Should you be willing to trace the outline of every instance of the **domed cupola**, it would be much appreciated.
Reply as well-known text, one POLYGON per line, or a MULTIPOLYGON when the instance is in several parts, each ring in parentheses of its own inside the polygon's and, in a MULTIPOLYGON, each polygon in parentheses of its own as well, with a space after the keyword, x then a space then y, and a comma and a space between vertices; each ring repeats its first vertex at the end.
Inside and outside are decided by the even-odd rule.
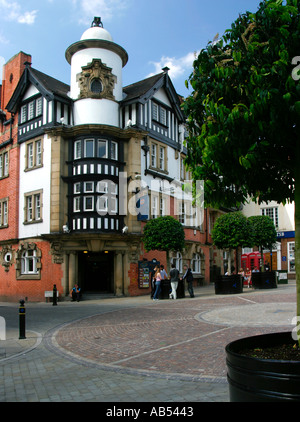
POLYGON ((122 99, 122 69, 126 64, 128 60, 127 52, 120 46, 114 42, 110 33, 104 29, 100 18, 95 17, 90 28, 85 31, 79 41, 71 45, 66 51, 66 59, 71 65, 71 97, 74 101, 74 125, 93 124, 101 124, 119 127, 119 103, 122 99))

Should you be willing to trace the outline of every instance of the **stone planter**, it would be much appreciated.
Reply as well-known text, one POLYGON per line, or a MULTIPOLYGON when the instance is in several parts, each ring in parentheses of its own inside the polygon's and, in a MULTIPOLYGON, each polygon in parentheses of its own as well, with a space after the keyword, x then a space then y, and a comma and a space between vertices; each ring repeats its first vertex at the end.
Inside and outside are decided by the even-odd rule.
POLYGON ((290 332, 276 333, 257 336, 240 339, 229 344, 226 347, 227 376, 229 385, 230 401, 235 402, 300 402, 300 361, 290 361, 266 359, 244 356, 240 354, 241 350, 249 348, 271 347, 289 343, 294 344, 294 341, 290 332))
POLYGON ((243 292, 243 283, 242 278, 241 276, 237 274, 238 275, 227 275, 229 276, 222 275, 217 278, 215 282, 215 294, 239 294, 243 292))
POLYGON ((256 289, 268 289, 277 288, 276 273, 275 271, 269 271, 267 272, 253 272, 252 275, 252 286, 256 289))

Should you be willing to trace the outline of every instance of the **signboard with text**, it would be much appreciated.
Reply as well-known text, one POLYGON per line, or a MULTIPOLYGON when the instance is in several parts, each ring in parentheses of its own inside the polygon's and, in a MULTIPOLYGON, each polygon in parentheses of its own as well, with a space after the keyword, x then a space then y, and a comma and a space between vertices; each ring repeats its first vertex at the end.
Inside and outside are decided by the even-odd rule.
POLYGON ((138 284, 139 288, 148 288, 151 286, 151 282, 150 278, 153 271, 156 265, 160 265, 160 262, 155 259, 151 260, 153 261, 139 261, 138 264, 138 284))

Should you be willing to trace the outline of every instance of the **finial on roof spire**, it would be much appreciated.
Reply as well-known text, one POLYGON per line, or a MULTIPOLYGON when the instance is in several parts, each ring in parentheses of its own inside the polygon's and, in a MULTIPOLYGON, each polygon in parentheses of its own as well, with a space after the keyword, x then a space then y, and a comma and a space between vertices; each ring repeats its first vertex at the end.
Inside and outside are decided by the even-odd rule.
POLYGON ((94 19, 91 25, 91 27, 99 27, 103 28, 103 23, 101 21, 101 17, 94 17, 94 19))

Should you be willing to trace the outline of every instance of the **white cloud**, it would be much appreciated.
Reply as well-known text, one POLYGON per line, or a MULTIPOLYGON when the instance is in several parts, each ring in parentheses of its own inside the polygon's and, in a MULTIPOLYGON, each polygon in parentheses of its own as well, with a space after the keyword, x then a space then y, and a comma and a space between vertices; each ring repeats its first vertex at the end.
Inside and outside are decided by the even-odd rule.
POLYGON ((21 23, 29 24, 30 25, 34 23, 37 14, 37 10, 34 10, 30 12, 25 12, 24 14, 19 16, 18 18, 18 22, 21 23))
POLYGON ((129 3, 128 0, 71 0, 74 7, 80 17, 79 19, 79 23, 86 24, 90 24, 95 16, 101 16, 102 22, 109 21, 113 18, 112 17, 121 12, 129 7, 129 3))
POLYGON ((150 64, 153 64, 156 70, 148 76, 153 76, 153 75, 161 72, 162 68, 167 67, 170 69, 169 72, 170 77, 173 79, 179 78, 179 77, 184 75, 188 72, 192 72, 193 63, 198 53, 196 52, 190 52, 184 56, 180 58, 172 57, 167 57, 163 56, 158 62, 150 62, 150 64))
POLYGON ((29 11, 23 11, 21 6, 19 2, 15 1, 11 2, 7 0, 0 0, 0 13, 6 20, 10 21, 14 21, 19 23, 26 24, 30 25, 34 23, 37 14, 37 10, 29 11))

